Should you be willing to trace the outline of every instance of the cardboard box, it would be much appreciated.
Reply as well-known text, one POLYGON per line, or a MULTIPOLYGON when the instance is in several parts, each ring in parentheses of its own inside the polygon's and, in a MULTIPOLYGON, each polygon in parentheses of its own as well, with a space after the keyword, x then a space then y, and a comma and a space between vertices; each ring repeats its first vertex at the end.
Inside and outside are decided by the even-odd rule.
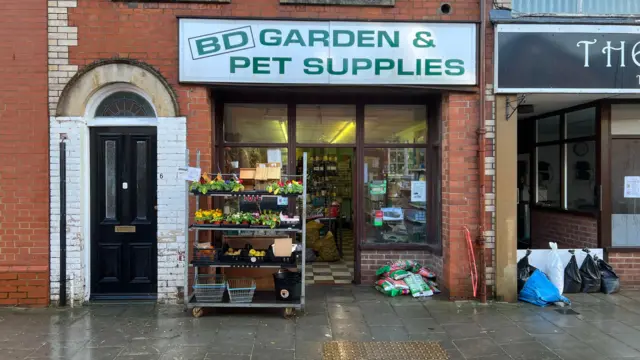
POLYGON ((293 240, 292 238, 276 238, 275 240, 274 238, 273 251, 275 256, 290 256, 292 252, 292 248, 293 240))
POLYGON ((256 168, 241 168, 240 171, 239 178, 243 180, 252 180, 255 178, 256 172, 256 168))

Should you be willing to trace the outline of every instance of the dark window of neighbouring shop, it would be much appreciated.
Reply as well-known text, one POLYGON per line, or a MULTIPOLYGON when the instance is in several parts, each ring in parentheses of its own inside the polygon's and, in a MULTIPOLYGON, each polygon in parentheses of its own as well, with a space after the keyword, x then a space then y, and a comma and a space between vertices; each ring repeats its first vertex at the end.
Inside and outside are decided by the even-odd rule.
POLYGON ((536 158, 535 167, 535 199, 537 205, 552 208, 585 212, 596 212, 598 207, 596 169, 596 107, 590 107, 583 109, 561 113, 557 115, 537 119, 535 125, 536 133, 535 154, 536 158))

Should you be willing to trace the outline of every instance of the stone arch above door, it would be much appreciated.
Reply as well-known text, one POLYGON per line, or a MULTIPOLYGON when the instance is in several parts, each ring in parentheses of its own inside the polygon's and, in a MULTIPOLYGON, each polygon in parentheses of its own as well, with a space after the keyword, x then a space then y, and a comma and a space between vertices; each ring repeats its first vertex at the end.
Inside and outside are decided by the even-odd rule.
POLYGON ((108 85, 122 83, 133 85, 149 96, 158 117, 176 117, 180 113, 176 95, 171 87, 158 71, 143 63, 122 59, 117 59, 97 62, 87 66, 71 79, 61 94, 56 110, 55 116, 72 117, 80 117, 85 115, 88 102, 97 91, 108 85))

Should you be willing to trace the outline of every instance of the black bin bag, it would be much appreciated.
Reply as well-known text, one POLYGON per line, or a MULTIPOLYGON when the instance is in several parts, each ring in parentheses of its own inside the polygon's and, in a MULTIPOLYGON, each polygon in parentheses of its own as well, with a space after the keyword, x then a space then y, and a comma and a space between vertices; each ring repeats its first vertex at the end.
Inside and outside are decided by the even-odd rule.
POLYGON ((582 250, 587 253, 587 255, 580 268, 580 274, 582 277, 582 287, 581 291, 584 293, 589 293, 600 292, 601 288, 601 274, 595 261, 591 255, 588 249, 582 250))
POLYGON ((582 277, 581 277, 574 250, 568 250, 572 254, 571 258, 564 271, 564 282, 563 293, 580 293, 582 286, 582 277))
POLYGON ((606 294, 612 294, 618 292, 620 289, 620 281, 619 277, 615 272, 611 266, 602 259, 596 259, 596 262, 601 275, 601 291, 606 294))
POLYGON ((519 294, 526 282, 533 273, 537 268, 529 264, 528 256, 531 254, 531 250, 527 250, 526 255, 522 259, 518 261, 517 265, 518 275, 517 288, 519 294))

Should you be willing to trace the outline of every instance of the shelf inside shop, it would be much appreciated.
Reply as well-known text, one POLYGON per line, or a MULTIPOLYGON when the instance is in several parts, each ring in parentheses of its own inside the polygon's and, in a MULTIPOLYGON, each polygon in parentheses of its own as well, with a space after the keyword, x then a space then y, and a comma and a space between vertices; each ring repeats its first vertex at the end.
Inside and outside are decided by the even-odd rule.
POLYGON ((190 195, 197 196, 210 196, 214 197, 219 196, 223 197, 234 196, 240 197, 241 196, 255 196, 286 197, 293 198, 296 197, 300 197, 304 194, 276 194, 270 193, 266 191, 241 191, 237 192, 223 191, 209 192, 205 194, 195 191, 189 191, 190 195))
POLYGON ((189 226, 189 230, 202 231, 263 231, 278 232, 276 231, 285 232, 295 232, 299 233, 302 232, 301 226, 277 227, 273 228, 267 227, 261 227, 239 226, 225 226, 202 224, 193 224, 189 226))
POLYGON ((209 308, 224 307, 247 308, 294 308, 298 309, 302 308, 301 300, 289 302, 277 300, 273 290, 262 291, 260 290, 256 290, 253 297, 252 302, 244 303, 233 303, 229 302, 228 293, 225 293, 222 302, 198 302, 197 298, 194 294, 190 295, 188 303, 189 307, 204 307, 209 308))
POLYGON ((232 268, 297 268, 298 265, 294 263, 273 263, 275 262, 258 263, 242 262, 244 263, 234 262, 212 261, 197 260, 193 260, 190 265, 192 267, 209 267, 232 268))

